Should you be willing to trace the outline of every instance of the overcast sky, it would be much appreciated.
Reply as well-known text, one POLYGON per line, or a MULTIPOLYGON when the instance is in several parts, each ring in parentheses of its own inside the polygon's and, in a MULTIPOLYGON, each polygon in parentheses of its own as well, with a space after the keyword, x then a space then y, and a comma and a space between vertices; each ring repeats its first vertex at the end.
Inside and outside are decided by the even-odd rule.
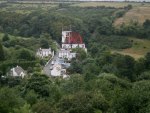
MULTIPOLYGON (((83 1, 126 1, 124 0, 80 0, 83 1)), ((150 0, 126 0, 129 1, 141 1, 139 2, 145 1, 150 2, 150 0)))

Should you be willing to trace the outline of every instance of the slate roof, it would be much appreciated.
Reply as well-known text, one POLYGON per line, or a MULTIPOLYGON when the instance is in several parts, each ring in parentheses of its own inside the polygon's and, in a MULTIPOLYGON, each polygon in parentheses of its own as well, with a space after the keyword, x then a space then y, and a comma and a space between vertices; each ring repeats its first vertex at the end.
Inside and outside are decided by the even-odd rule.
POLYGON ((22 73, 20 72, 25 72, 20 66, 16 66, 18 67, 15 67, 15 72, 19 75, 22 73))
POLYGON ((41 48, 37 50, 40 52, 47 52, 51 51, 51 48, 45 49, 41 49, 41 48))
POLYGON ((12 67, 10 74, 13 75, 13 70, 18 74, 16 75, 20 75, 22 71, 24 73, 25 73, 24 69, 22 67, 18 66, 17 66, 13 68, 12 67))

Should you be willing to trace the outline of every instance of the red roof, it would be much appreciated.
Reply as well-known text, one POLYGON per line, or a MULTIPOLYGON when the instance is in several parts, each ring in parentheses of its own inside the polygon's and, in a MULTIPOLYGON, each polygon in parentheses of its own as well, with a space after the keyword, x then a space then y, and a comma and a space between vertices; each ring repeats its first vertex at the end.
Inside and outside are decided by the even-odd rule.
POLYGON ((83 42, 82 38, 80 34, 76 32, 70 32, 70 35, 69 33, 67 37, 66 35, 66 38, 65 43, 68 44, 83 44, 83 42))

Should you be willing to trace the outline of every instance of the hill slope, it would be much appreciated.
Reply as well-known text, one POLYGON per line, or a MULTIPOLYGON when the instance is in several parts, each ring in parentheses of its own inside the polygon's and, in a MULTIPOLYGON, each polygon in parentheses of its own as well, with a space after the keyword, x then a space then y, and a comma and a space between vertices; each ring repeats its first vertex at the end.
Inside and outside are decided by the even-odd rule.
POLYGON ((115 26, 119 26, 123 23, 128 24, 132 21, 141 23, 142 24, 146 19, 150 19, 150 5, 148 4, 143 6, 137 7, 133 7, 133 9, 132 9, 126 13, 123 17, 117 19, 114 23, 115 26))
POLYGON ((129 5, 130 4, 133 6, 140 6, 141 4, 142 3, 137 3, 123 2, 80 2, 82 3, 77 3, 72 5, 72 6, 85 7, 95 7, 102 6, 109 7, 122 8, 129 5))
POLYGON ((148 52, 150 52, 150 40, 142 39, 131 38, 129 39, 133 42, 133 46, 131 48, 125 49, 118 51, 119 50, 115 50, 111 51, 114 53, 114 52, 126 55, 129 55, 135 58, 136 59, 143 57, 144 57, 144 55, 148 52))

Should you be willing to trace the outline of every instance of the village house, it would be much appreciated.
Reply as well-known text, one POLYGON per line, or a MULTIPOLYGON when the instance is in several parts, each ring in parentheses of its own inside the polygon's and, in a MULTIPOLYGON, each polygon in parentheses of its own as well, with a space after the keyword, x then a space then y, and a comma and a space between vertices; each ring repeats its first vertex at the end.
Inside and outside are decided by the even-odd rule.
MULTIPOLYGON (((61 48, 53 59, 49 60, 51 61, 47 63, 47 65, 50 64, 49 69, 50 73, 49 71, 48 76, 49 74, 53 77, 60 77, 67 78, 70 76, 68 75, 67 74, 67 70, 70 66, 71 65, 70 63, 73 58, 76 58, 77 54, 76 52, 73 52, 73 49, 78 48, 80 48, 86 51, 87 53, 87 50, 84 43, 83 44, 82 38, 79 33, 70 31, 62 31, 62 44, 61 48)), ((47 55, 46 53, 46 56, 44 50, 40 49, 38 52, 38 55, 42 57, 45 55, 46 57, 47 55)), ((51 54, 53 53, 48 53, 51 54)), ((50 49, 49 51, 51 51, 50 49)))
POLYGON ((75 52, 71 52, 71 50, 77 48, 81 48, 87 52, 87 47, 86 49, 84 42, 83 44, 83 40, 80 34, 76 32, 72 32, 71 30, 69 31, 62 31, 62 48, 59 52, 59 58, 66 58, 67 60, 71 60, 72 58, 76 58, 76 54, 75 52))
POLYGON ((62 76, 66 76, 66 69, 63 68, 61 64, 54 64, 52 69, 51 72, 51 76, 55 77, 62 76))
POLYGON ((72 32, 71 30, 67 31, 62 31, 62 49, 68 49, 81 48, 87 52, 87 47, 86 49, 84 42, 83 44, 83 40, 80 34, 76 32, 72 32))
POLYGON ((59 52, 59 58, 66 58, 67 60, 71 60, 72 58, 76 58, 76 53, 69 51, 71 50, 61 49, 59 52))
POLYGON ((15 77, 20 77, 24 78, 24 77, 26 74, 25 70, 21 67, 19 66, 17 66, 11 69, 10 70, 9 75, 15 77))
POLYGON ((36 55, 41 58, 48 57, 48 56, 52 56, 53 58, 54 54, 54 51, 51 50, 51 48, 45 49, 40 48, 39 50, 38 48, 36 55))
POLYGON ((54 76, 61 76, 61 65, 59 64, 54 64, 52 70, 51 71, 51 75, 54 76))

